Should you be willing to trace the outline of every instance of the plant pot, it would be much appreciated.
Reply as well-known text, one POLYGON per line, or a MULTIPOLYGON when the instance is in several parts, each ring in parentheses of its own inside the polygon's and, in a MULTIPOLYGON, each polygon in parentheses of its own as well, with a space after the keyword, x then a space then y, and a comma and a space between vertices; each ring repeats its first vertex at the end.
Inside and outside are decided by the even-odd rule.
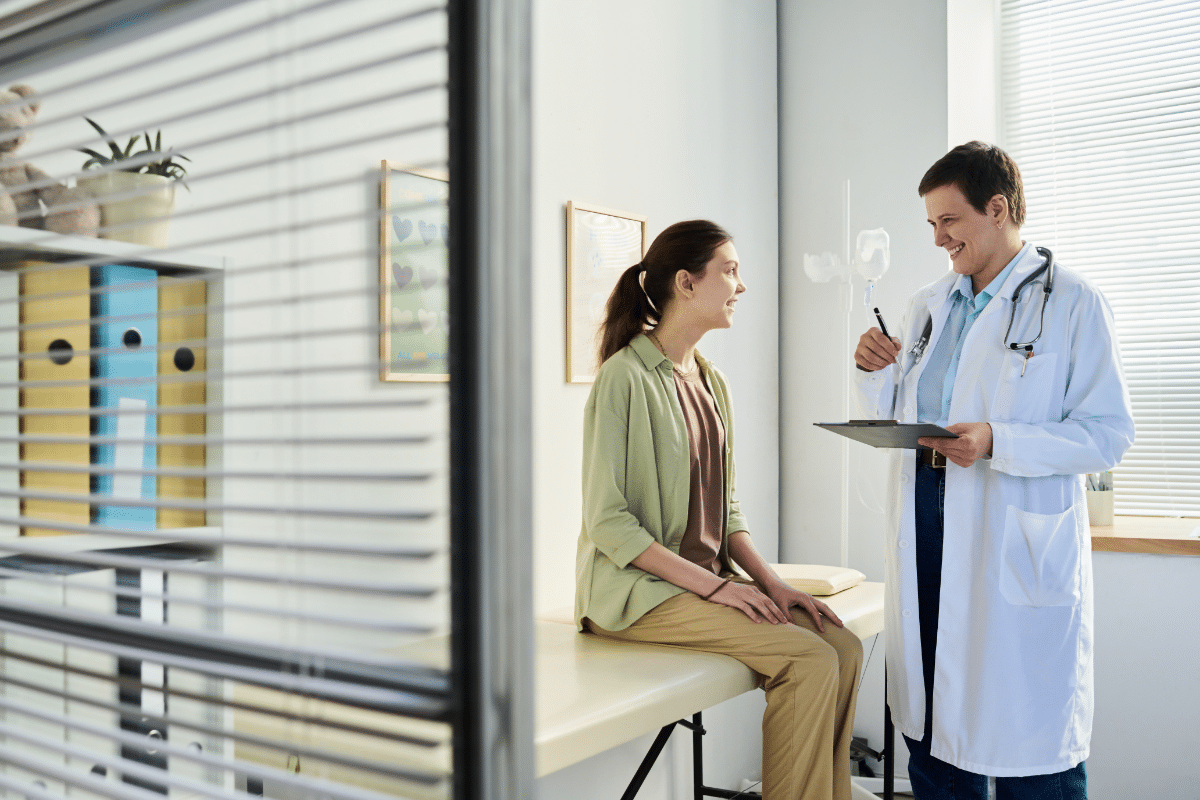
POLYGON ((95 197, 100 207, 102 227, 107 229, 115 225, 115 229, 101 231, 100 238, 122 241, 154 247, 166 247, 168 242, 170 215, 173 211, 175 202, 175 182, 164 176, 117 171, 79 178, 76 183, 95 197), (135 192, 140 194, 109 201, 109 196, 135 192), (127 225, 138 221, 146 221, 139 225, 127 225))

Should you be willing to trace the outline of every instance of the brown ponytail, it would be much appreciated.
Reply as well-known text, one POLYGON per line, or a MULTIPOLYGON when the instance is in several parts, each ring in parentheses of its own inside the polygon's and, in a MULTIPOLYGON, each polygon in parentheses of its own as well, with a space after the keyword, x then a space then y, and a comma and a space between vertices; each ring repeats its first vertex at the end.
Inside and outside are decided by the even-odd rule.
POLYGON ((672 297, 674 278, 679 269, 685 269, 694 275, 701 276, 717 248, 732 239, 729 233, 715 223, 705 220, 692 220, 672 224, 656 237, 641 262, 630 267, 623 272, 607 302, 605 321, 601 324, 600 365, 628 344, 639 334, 657 325, 666 306, 672 297))

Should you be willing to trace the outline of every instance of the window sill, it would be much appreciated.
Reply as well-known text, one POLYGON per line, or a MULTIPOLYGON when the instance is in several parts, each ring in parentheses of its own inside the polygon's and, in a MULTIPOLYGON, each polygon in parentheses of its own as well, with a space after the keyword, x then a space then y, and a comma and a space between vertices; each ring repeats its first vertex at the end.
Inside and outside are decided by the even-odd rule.
POLYGON ((1116 516, 1112 526, 1091 526, 1092 551, 1140 553, 1167 555, 1185 555, 1200 556, 1200 538, 1192 533, 1200 527, 1200 519, 1135 516, 1116 516))

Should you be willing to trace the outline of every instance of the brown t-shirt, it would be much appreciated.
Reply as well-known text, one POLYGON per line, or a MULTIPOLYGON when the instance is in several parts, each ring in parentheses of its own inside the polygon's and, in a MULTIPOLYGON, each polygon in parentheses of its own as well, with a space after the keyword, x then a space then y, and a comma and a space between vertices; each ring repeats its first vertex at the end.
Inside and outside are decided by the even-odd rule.
POLYGON ((674 371, 674 379, 688 432, 690 455, 690 497, 687 526, 680 547, 680 556, 718 575, 725 568, 719 556, 726 522, 724 475, 725 430, 714 401, 696 367, 687 376, 674 371))

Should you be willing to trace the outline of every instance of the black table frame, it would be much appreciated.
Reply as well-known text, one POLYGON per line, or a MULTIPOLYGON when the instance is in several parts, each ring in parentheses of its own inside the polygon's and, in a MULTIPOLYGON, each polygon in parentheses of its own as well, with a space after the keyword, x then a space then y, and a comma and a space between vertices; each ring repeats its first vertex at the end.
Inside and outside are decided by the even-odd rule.
MULTIPOLYGON (((702 738, 707 732, 703 726, 701 712, 696 712, 690 721, 682 719, 662 727, 622 795, 620 800, 633 800, 640 790, 651 769, 677 725, 692 731, 693 769, 693 799, 698 800, 709 797, 743 800, 761 800, 761 792, 736 791, 706 786, 703 779, 703 761, 702 738)), ((885 708, 884 749, 882 753, 884 764, 884 800, 894 800, 894 734, 890 711, 886 701, 886 669, 885 665, 885 708)))

